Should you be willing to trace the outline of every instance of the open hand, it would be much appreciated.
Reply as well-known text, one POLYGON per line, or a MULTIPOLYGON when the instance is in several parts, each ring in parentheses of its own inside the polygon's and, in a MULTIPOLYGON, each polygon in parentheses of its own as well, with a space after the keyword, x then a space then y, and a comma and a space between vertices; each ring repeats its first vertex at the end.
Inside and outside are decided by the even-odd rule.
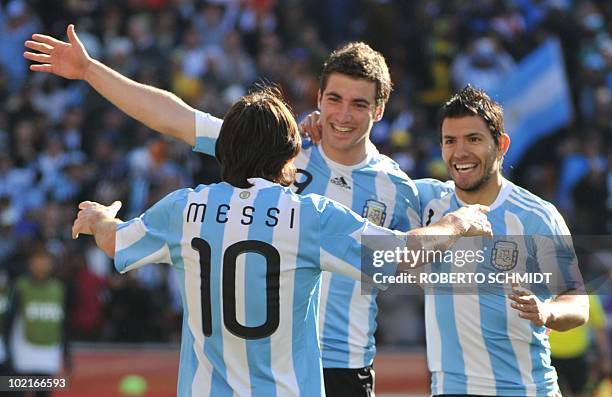
POLYGON ((27 51, 22 55, 27 59, 36 62, 30 66, 30 70, 40 72, 46 72, 55 74, 68 79, 84 79, 88 67, 92 60, 81 42, 75 32, 74 25, 70 24, 67 28, 68 43, 56 39, 50 36, 39 34, 32 35, 32 39, 25 42, 25 47, 38 52, 31 52, 27 51))

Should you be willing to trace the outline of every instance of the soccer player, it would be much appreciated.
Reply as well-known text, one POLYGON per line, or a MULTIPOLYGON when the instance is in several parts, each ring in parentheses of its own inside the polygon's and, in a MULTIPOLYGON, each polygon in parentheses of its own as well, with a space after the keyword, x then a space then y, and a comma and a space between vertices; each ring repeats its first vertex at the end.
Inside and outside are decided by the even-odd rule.
MULTIPOLYGON (((583 324, 588 317, 588 300, 586 295, 574 293, 580 288, 580 280, 570 278, 566 282, 568 290, 555 295, 551 292, 535 294, 525 289, 515 290, 509 295, 496 294, 491 291, 452 295, 426 294, 425 308, 428 363, 432 376, 432 395, 525 396, 560 396, 555 369, 551 365, 547 329, 563 331, 583 324)), ((510 145, 510 139, 504 129, 502 108, 482 91, 468 86, 444 104, 440 114, 442 156, 452 180, 445 183, 431 179, 416 181, 422 208, 422 223, 428 224, 463 206, 475 203, 491 207, 487 217, 491 223, 494 236, 527 236, 525 240, 546 236, 555 236, 544 240, 557 240, 556 244, 526 244, 527 258, 521 255, 502 257, 490 252, 481 268, 482 272, 497 273, 520 268, 534 268, 559 259, 555 250, 570 251, 569 257, 574 258, 569 237, 570 233, 562 217, 554 206, 504 178, 501 172, 503 158, 510 145)), ((496 239, 492 247, 504 242, 496 239)))
MULTIPOLYGON (((125 272, 153 262, 168 263, 179 271, 184 311, 178 390, 178 396, 325 396, 316 321, 320 278, 323 270, 343 273, 354 278, 360 278, 361 245, 358 238, 364 234, 393 236, 397 233, 375 225, 333 201, 318 195, 297 195, 286 187, 293 182, 295 171, 293 162, 300 149, 301 141, 296 122, 281 100, 270 90, 252 93, 236 102, 227 113, 216 144, 216 155, 221 165, 223 183, 175 191, 164 198, 139 217, 125 222, 115 218, 119 205, 104 206, 91 202, 83 202, 73 226, 73 236, 92 233, 99 247, 114 259, 117 270, 125 272)), ((485 206, 470 206, 444 217, 432 227, 412 230, 408 235, 489 235, 485 206)))
MULTIPOLYGON (((405 232, 418 224, 419 205, 414 184, 399 168, 395 162, 380 154, 368 138, 373 124, 381 119, 392 88, 388 68, 383 57, 364 43, 351 43, 330 54, 321 73, 318 103, 323 129, 322 144, 317 146, 306 142, 296 161, 298 176, 292 188, 298 193, 317 193, 338 201, 378 225, 405 232)), ((27 47, 38 52, 26 52, 24 57, 38 63, 30 66, 30 70, 54 73, 65 78, 85 80, 99 93, 126 113, 154 130, 180 139, 202 152, 213 155, 222 120, 192 108, 171 93, 132 81, 90 57, 76 35, 73 25, 68 25, 68 43, 43 35, 34 35, 32 40, 25 42, 27 47)), ((362 295, 359 282, 339 274, 324 273, 321 286, 320 329, 326 392, 330 396, 370 396, 374 387, 374 373, 372 367, 375 354, 375 336, 377 307, 375 295, 362 295)))

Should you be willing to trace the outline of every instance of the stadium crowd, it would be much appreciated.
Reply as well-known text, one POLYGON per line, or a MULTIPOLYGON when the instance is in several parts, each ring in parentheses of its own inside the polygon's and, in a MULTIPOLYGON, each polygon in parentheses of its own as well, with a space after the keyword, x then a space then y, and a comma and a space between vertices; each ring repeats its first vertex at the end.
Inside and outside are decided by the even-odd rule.
MULTIPOLYGON (((85 1, 0 0, 0 282, 7 283, 26 271, 27 256, 35 244, 44 243, 56 258, 58 277, 68 285, 69 334, 75 340, 136 342, 175 340, 179 337, 181 302, 170 268, 149 266, 119 277, 108 259, 96 248, 92 239, 72 240, 70 230, 78 202, 89 198, 104 203, 123 200, 122 219, 132 218, 174 189, 219 180, 215 159, 196 154, 184 143, 166 139, 127 117, 80 81, 71 81, 28 71, 28 63, 22 56, 24 41, 36 31, 63 38, 67 23, 73 23, 91 55, 137 81, 170 90, 191 105, 222 117, 231 103, 257 83, 278 82, 297 116, 315 110, 319 67, 331 49, 348 40, 364 40, 386 56, 395 86, 383 119, 374 126, 371 139, 381 151, 395 159, 411 178, 431 177, 447 179, 441 162, 435 112, 456 89, 470 82, 486 89, 503 80, 519 61, 552 34, 561 40, 574 107, 572 124, 533 145, 509 178, 560 207, 573 234, 612 234, 612 3, 604 1, 538 0, 479 0, 469 1, 418 0, 407 3, 399 0, 173 0, 85 1)), ((422 308, 414 296, 380 296, 378 345, 420 346, 424 343, 422 308)))

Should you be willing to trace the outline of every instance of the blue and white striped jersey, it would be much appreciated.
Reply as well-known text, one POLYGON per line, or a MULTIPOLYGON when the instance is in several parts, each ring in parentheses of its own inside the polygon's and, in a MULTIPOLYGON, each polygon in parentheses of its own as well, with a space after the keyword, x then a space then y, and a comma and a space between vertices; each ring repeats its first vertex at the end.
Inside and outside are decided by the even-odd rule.
MULTIPOLYGON (((419 205, 414 184, 392 159, 380 154, 372 144, 368 156, 359 164, 348 166, 337 163, 326 157, 321 147, 306 140, 295 162, 298 173, 294 191, 301 194, 314 193, 326 196, 348 207, 377 225, 400 231, 407 231, 419 223, 419 205)), ((319 321, 323 364, 324 368, 361 368, 372 364, 376 352, 374 336, 377 310, 376 294, 362 294, 360 282, 339 274, 324 273, 321 282, 319 321)), ((196 151, 214 156, 215 144, 223 121, 201 111, 196 114, 196 151)))
POLYGON ((324 396, 316 316, 320 278, 323 270, 338 272, 358 279, 361 275, 361 235, 394 235, 392 231, 378 227, 331 200, 317 195, 300 196, 286 188, 263 179, 253 178, 254 187, 246 189, 236 188, 226 183, 199 186, 195 189, 184 189, 171 193, 140 216, 117 226, 115 268, 122 273, 149 263, 167 263, 177 269, 184 312, 178 391, 178 396, 324 396))
MULTIPOLYGON (((534 327, 530 321, 519 318, 517 311, 510 307, 511 300, 507 296, 511 287, 499 285, 497 289, 477 286, 472 293, 440 294, 428 289, 425 299, 425 311, 428 365, 432 375, 432 395, 455 394, 517 396, 549 396, 558 391, 556 371, 550 362, 550 348, 546 327, 534 327)), ((556 238, 546 236, 570 236, 569 232, 562 217, 553 205, 504 179, 501 189, 487 216, 492 226, 494 236, 492 240, 485 240, 485 261, 478 265, 477 271, 486 274, 505 271, 494 265, 494 248, 509 236, 518 237, 517 256, 513 270, 520 272, 533 272, 553 262, 557 268, 577 267, 572 245, 563 247, 570 253, 570 262, 560 263, 569 257, 554 250, 564 242, 547 243, 556 238), (539 238, 544 240, 534 243, 539 238)), ((462 206, 454 192, 453 181, 443 183, 433 179, 415 180, 422 208, 422 226, 435 222, 445 214, 462 206)), ((550 291, 541 291, 535 294, 542 300, 552 299, 553 295, 550 291)), ((564 280, 568 288, 578 287, 578 280, 570 277, 564 280)))

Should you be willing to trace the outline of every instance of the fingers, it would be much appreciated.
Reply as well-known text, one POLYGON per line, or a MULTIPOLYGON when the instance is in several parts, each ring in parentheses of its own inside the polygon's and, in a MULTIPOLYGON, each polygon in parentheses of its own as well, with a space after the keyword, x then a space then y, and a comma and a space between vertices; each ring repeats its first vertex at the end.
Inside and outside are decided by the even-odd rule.
POLYGON ((53 66, 49 64, 32 64, 34 65, 30 65, 29 68, 31 71, 40 72, 52 72, 53 68, 53 66))
POLYGON ((51 56, 46 54, 35 53, 31 52, 24 52, 23 55, 26 59, 46 64, 51 63, 51 56))
POLYGON ((316 111, 309 114, 300 124, 300 131, 302 135, 310 138, 314 143, 318 143, 321 138, 321 132, 320 115, 318 111, 316 111))
POLYGON ((492 227, 490 223, 486 218, 485 220, 481 222, 480 227, 483 235, 487 237, 492 238, 493 236, 492 227))
POLYGON ((523 287, 518 283, 512 283, 512 285, 513 293, 518 296, 524 296, 533 295, 533 293, 529 290, 523 287))
POLYGON ((67 34, 70 44, 76 45, 81 48, 83 48, 83 46, 75 31, 75 28, 73 24, 69 24, 67 28, 67 34))
POLYGON ((30 40, 26 40, 24 44, 27 48, 38 51, 43 53, 50 54, 54 48, 55 47, 43 43, 30 40))
POLYGON ((79 236, 80 231, 80 227, 77 225, 77 221, 75 220, 72 227, 72 239, 77 239, 79 236))
POLYGON ((511 303, 511 307, 517 310, 521 313, 538 313, 538 311, 537 306, 529 304, 512 302, 514 303, 511 303))
POLYGON ((61 44, 65 44, 64 42, 56 39, 50 36, 45 35, 41 34, 33 34, 32 37, 33 40, 42 43, 49 45, 53 47, 54 47, 61 44))
POLYGON ((122 206, 122 202, 120 201, 114 201, 108 208, 112 217, 115 217, 122 206))
POLYGON ((537 313, 528 313, 520 312, 519 310, 518 316, 521 318, 532 321, 532 322, 536 322, 538 321, 538 317, 537 313))
POLYGON ((67 35, 69 40, 71 44, 74 44, 79 42, 79 40, 76 34, 73 24, 69 24, 67 27, 67 35))
POLYGON ((80 203, 79 202, 78 208, 81 209, 85 209, 90 208, 96 205, 97 203, 90 201, 84 201, 80 203))
POLYGON ((484 205, 476 204, 472 206, 477 210, 485 214, 489 212, 490 211, 490 207, 484 205))

